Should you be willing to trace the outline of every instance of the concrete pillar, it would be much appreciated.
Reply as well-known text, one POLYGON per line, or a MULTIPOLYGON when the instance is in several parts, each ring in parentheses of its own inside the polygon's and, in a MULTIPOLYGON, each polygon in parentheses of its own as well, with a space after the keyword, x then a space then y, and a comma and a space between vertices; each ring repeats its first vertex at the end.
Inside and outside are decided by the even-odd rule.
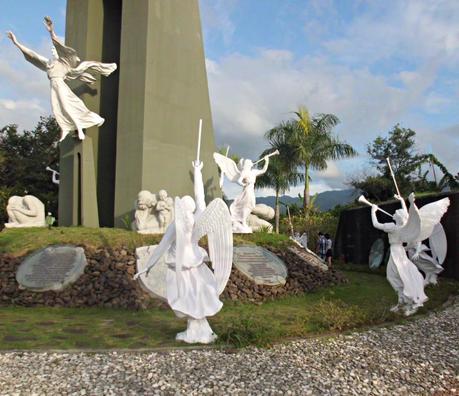
POLYGON ((191 163, 196 154, 198 119, 203 118, 201 158, 204 162, 204 180, 208 198, 219 195, 217 168, 211 156, 215 149, 199 11, 198 0, 137 0, 123 1, 118 114, 115 198, 115 225, 122 226, 122 219, 131 213, 138 192, 145 189, 155 192, 165 188, 172 196, 193 194, 191 163))

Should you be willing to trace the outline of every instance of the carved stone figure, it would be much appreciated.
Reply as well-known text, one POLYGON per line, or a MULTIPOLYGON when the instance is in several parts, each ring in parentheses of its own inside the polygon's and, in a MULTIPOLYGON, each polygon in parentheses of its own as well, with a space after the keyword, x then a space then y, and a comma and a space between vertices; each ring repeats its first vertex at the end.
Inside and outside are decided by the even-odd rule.
POLYGON ((167 191, 161 189, 158 194, 159 199, 156 205, 156 210, 158 214, 159 226, 162 232, 164 232, 166 228, 172 221, 172 216, 174 212, 174 202, 172 198, 168 196, 167 191))
POLYGON ((390 258, 387 267, 387 279, 398 295, 398 304, 391 309, 394 313, 402 308, 407 316, 415 313, 420 306, 428 299, 424 292, 424 278, 418 269, 408 257, 403 244, 411 245, 425 238, 432 233, 434 225, 438 223, 442 215, 446 212, 447 204, 435 205, 434 210, 427 209, 421 212, 416 206, 414 202, 414 193, 409 196, 410 207, 408 212, 403 198, 398 195, 394 196, 401 202, 402 209, 397 210, 393 216, 395 223, 386 223, 382 224, 377 221, 376 213, 379 208, 373 204, 371 214, 374 227, 386 232, 388 234, 390 246, 390 258))
POLYGON ((241 194, 236 198, 230 206, 230 210, 233 224, 233 232, 238 233, 251 233, 252 229, 247 222, 249 216, 256 206, 255 187, 256 178, 267 171, 269 163, 269 156, 280 153, 277 151, 264 157, 259 161, 264 161, 264 165, 262 169, 252 169, 258 161, 254 163, 249 159, 241 159, 237 165, 232 159, 218 153, 214 153, 214 158, 222 173, 232 182, 237 183, 243 187, 241 194))
POLYGON ((140 233, 147 234, 151 234, 164 233, 168 225, 173 221, 174 215, 174 207, 173 200, 164 189, 159 191, 157 199, 156 195, 146 190, 144 190, 139 192, 136 202, 134 220, 132 223, 132 229, 140 233))
POLYGON ((164 254, 168 266, 166 280, 166 289, 168 303, 178 317, 186 317, 188 322, 186 331, 177 334, 176 339, 191 343, 209 343, 214 341, 217 337, 212 330, 206 318, 219 312, 223 305, 219 297, 225 287, 231 273, 233 248, 231 217, 225 202, 218 198, 214 200, 206 207, 204 196, 204 187, 201 174, 202 162, 193 161, 195 199, 189 196, 181 198, 175 198, 175 220, 168 228, 163 238, 148 260, 147 269, 136 274, 134 280, 144 273, 148 273, 164 254), (213 271, 204 263, 208 258, 206 251, 197 244, 204 235, 208 235, 210 261, 212 262, 213 271))
POLYGON ((82 62, 74 49, 66 46, 60 42, 54 31, 53 23, 49 17, 45 17, 45 26, 51 36, 53 46, 53 59, 47 59, 19 43, 15 36, 12 32, 8 32, 8 36, 11 40, 22 52, 26 60, 38 68, 46 72, 50 81, 51 93, 51 103, 54 116, 62 131, 60 142, 72 131, 78 131, 78 136, 82 141, 85 137, 83 130, 96 125, 99 126, 104 123, 104 119, 97 114, 88 110, 83 101, 76 96, 64 81, 77 79, 85 83, 92 84, 97 80, 91 73, 97 72, 105 76, 111 74, 118 67, 114 62, 110 64, 92 61, 88 61, 82 62))
POLYGON ((7 208, 8 218, 8 223, 4 223, 6 228, 33 227, 46 227, 45 218, 45 208, 43 203, 37 198, 31 195, 27 195, 23 197, 17 196, 13 196, 9 198, 7 208))
POLYGON ((271 234, 273 230, 273 225, 267 220, 271 220, 275 217, 275 212, 273 208, 267 205, 263 204, 256 204, 250 215, 248 217, 247 222, 249 226, 254 232, 258 231, 265 230, 271 234))

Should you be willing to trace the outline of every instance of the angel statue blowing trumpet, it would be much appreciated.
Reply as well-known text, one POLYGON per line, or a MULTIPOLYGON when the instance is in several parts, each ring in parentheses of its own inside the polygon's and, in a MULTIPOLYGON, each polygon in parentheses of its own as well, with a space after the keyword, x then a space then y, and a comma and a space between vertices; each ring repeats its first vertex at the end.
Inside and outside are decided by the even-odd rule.
POLYGON ((380 208, 376 205, 370 203, 362 197, 358 200, 371 205, 372 222, 374 227, 388 233, 390 248, 390 257, 387 266, 387 279, 398 295, 398 304, 390 309, 394 312, 403 309, 406 316, 413 314, 428 299, 424 292, 424 278, 415 265, 408 257, 403 244, 414 245, 431 235, 434 227, 446 211, 449 204, 449 199, 443 199, 424 206, 419 210, 414 201, 414 193, 409 196, 410 207, 408 211, 403 198, 398 195, 394 195, 401 203, 402 209, 398 209, 393 216, 395 223, 379 223, 376 214, 380 208))
POLYGON ((46 28, 50 34, 53 45, 53 59, 47 59, 26 47, 20 43, 12 32, 6 33, 12 42, 21 50, 26 60, 38 68, 46 72, 50 81, 51 93, 51 103, 54 116, 62 131, 60 141, 64 140, 68 133, 77 130, 79 139, 83 140, 85 137, 83 129, 95 126, 99 126, 104 123, 104 119, 97 114, 89 110, 82 101, 72 91, 65 82, 67 80, 78 80, 90 84, 94 83, 97 79, 89 72, 97 72, 105 76, 110 75, 117 67, 116 63, 104 63, 93 61, 88 61, 82 62, 74 49, 66 46, 60 42, 54 31, 53 23, 49 17, 44 17, 44 23, 46 28))
POLYGON ((216 198, 206 207, 204 196, 204 188, 201 171, 203 166, 202 162, 197 160, 192 163, 194 170, 194 189, 195 199, 189 196, 181 198, 175 198, 175 221, 169 225, 160 243, 149 257, 146 270, 138 273, 134 276, 136 280, 143 272, 147 274, 164 254, 168 266, 166 278, 166 291, 168 303, 178 317, 186 317, 188 322, 186 331, 177 334, 176 339, 191 343, 212 343, 217 337, 213 332, 206 318, 219 312, 223 305, 219 298, 225 287, 231 273, 233 250, 233 240, 231 226, 231 218, 227 207, 223 200, 216 198), (204 235, 208 236, 209 256, 214 271, 209 269, 205 262, 208 257, 207 252, 197 244, 204 235))
MULTIPOLYGON (((262 175, 267 171, 269 164, 269 156, 278 155, 279 151, 277 150, 272 153, 255 162, 249 159, 241 159, 237 165, 232 159, 218 153, 213 154, 214 158, 222 173, 232 182, 237 183, 243 187, 242 192, 234 200, 230 206, 233 228, 233 232, 238 233, 252 233, 252 229, 247 223, 247 219, 256 205, 255 190, 255 183, 258 176, 262 175), (264 165, 262 169, 252 169, 259 161, 264 161, 264 165)), ((222 188, 223 176, 220 182, 222 188)))

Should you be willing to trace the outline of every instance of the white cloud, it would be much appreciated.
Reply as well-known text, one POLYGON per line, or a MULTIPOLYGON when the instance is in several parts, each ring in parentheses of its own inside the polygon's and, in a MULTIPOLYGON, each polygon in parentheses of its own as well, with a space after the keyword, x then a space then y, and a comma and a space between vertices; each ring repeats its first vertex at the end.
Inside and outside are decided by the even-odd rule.
POLYGON ((455 0, 420 1, 416 0, 400 0, 385 2, 366 2, 367 10, 345 26, 340 38, 329 39, 324 45, 328 50, 345 61, 363 64, 370 64, 380 60, 393 58, 429 60, 436 59, 449 66, 457 65, 459 61, 459 3, 455 0))
MULTIPOLYGON (((0 127, 9 124, 18 124, 20 129, 30 129, 34 127, 39 120, 40 116, 48 115, 51 111, 49 97, 50 92, 49 83, 45 72, 38 69, 25 60, 21 52, 15 47, 3 36, 0 40, 0 52, 3 56, 0 60, 0 127)), ((43 42, 36 51, 46 56, 50 53, 50 48, 49 39, 43 42)))
POLYGON ((204 34, 211 40, 216 35, 221 36, 225 44, 229 44, 236 29, 235 25, 231 18, 231 14, 237 5, 238 0, 201 0, 200 2, 201 14, 203 22, 204 34))

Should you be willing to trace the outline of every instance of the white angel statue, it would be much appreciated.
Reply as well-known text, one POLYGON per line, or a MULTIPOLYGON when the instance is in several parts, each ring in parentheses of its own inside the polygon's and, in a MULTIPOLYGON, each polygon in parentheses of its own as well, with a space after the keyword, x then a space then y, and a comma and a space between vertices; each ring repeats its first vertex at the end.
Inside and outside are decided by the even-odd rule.
POLYGON ((235 198, 230 207, 233 228, 233 232, 238 233, 252 233, 252 228, 247 224, 247 220, 256 205, 255 190, 255 186, 256 178, 267 171, 269 164, 269 157, 273 155, 280 154, 276 151, 264 157, 259 161, 264 160, 264 165, 262 169, 252 169, 258 161, 254 163, 249 159, 241 159, 237 165, 232 159, 218 153, 213 154, 214 158, 222 173, 222 178, 219 184, 222 184, 223 174, 232 182, 237 183, 243 187, 241 194, 235 198))
POLYGON ((414 193, 409 196, 410 207, 408 212, 406 205, 402 197, 395 195, 395 198, 401 202, 402 208, 396 211, 393 217, 395 223, 386 223, 382 224, 378 222, 376 213, 379 208, 377 205, 372 204, 371 216, 374 227, 388 233, 390 248, 390 256, 387 268, 387 279, 398 295, 398 304, 390 309, 394 312, 403 309, 406 316, 413 314, 428 299, 424 292, 424 278, 415 265, 408 259, 403 243, 412 243, 418 239, 421 232, 421 219, 419 211, 414 202, 414 193))
POLYGON ((206 318, 214 315, 219 312, 223 305, 219 298, 227 283, 231 272, 233 249, 233 241, 231 225, 231 217, 224 201, 218 198, 213 200, 206 209, 204 197, 204 188, 201 171, 203 166, 202 162, 193 160, 194 174, 194 187, 195 199, 189 196, 181 198, 175 198, 175 221, 169 225, 159 245, 153 252, 148 261, 146 270, 135 274, 135 280, 143 273, 147 274, 163 255, 168 266, 166 281, 166 291, 168 303, 178 317, 186 317, 188 322, 186 331, 177 334, 176 339, 191 343, 209 343, 214 341, 217 337, 211 328, 206 318), (209 255, 213 270, 209 269, 205 262, 208 258, 206 251, 197 244, 204 235, 208 236, 209 255))
POLYGON ((92 84, 97 80, 90 72, 97 72, 105 76, 110 75, 117 67, 116 63, 104 63, 93 61, 86 61, 82 62, 74 49, 66 46, 60 42, 54 31, 53 24, 49 17, 45 17, 44 25, 49 32, 53 43, 53 59, 47 59, 19 43, 15 35, 11 32, 6 33, 12 42, 21 50, 26 60, 38 68, 46 72, 50 81, 51 93, 51 103, 54 116, 61 129, 61 136, 60 141, 64 140, 68 133, 77 130, 79 139, 83 140, 85 137, 83 129, 89 128, 93 126, 101 126, 104 122, 104 118, 93 112, 88 109, 80 98, 76 96, 65 82, 67 80, 72 80, 77 79, 85 83, 92 84))
POLYGON ((443 228, 440 222, 441 217, 445 214, 449 206, 450 202, 449 198, 444 198, 425 205, 419 209, 421 220, 421 231, 416 240, 408 244, 406 248, 409 258, 425 275, 424 284, 437 284, 437 278, 439 273, 443 271, 442 265, 446 256, 447 246, 446 236, 443 228), (429 238, 429 248, 422 242, 429 238), (430 250, 431 254, 428 253, 430 250))

